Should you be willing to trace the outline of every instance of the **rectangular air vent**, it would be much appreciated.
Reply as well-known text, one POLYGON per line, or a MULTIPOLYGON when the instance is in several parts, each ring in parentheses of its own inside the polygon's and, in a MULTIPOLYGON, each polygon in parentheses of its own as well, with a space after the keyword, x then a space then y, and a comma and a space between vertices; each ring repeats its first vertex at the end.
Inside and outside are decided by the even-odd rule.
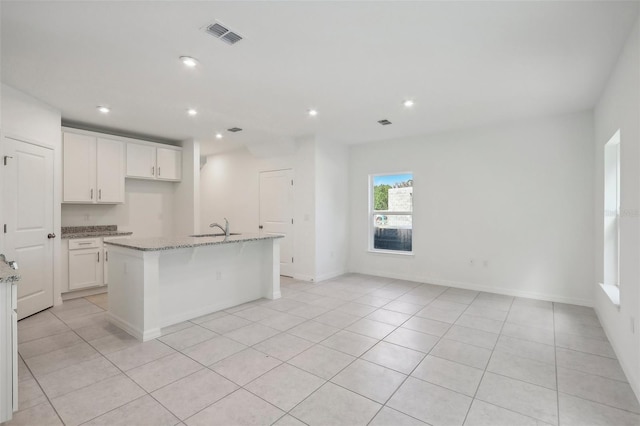
POLYGON ((389 120, 385 119, 381 119, 383 120, 379 120, 378 123, 382 125, 388 125, 392 124, 389 120))
POLYGON ((223 26, 218 23, 215 23, 210 25, 206 27, 206 32, 218 38, 229 32, 229 30, 223 26))
POLYGON ((205 27, 205 32, 209 34, 230 45, 232 45, 243 39, 243 37, 237 33, 230 30, 225 26, 218 22, 216 22, 205 27))
POLYGON ((242 131, 242 129, 237 127, 233 127, 233 128, 226 129, 230 132, 238 132, 242 131))
POLYGON ((241 40, 243 40, 241 36, 233 32, 229 31, 221 37, 220 38, 220 39, 228 44, 232 45, 236 43, 241 40))

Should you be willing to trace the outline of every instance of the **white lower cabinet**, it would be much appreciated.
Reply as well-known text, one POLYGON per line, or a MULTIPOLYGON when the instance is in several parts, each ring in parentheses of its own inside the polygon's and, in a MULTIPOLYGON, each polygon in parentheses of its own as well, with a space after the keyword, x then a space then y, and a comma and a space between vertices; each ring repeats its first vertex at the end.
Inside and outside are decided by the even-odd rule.
MULTIPOLYGON (((66 290, 70 291, 105 285, 104 277, 105 257, 102 238, 88 238, 86 239, 76 239, 68 240, 67 252, 68 260, 68 287, 66 290)), ((65 290, 63 282, 63 291, 65 290)))
POLYGON ((0 423, 10 420, 12 418, 13 412, 18 410, 18 381, 17 328, 17 282, 9 282, 7 283, 0 283, 0 389, 0 423))

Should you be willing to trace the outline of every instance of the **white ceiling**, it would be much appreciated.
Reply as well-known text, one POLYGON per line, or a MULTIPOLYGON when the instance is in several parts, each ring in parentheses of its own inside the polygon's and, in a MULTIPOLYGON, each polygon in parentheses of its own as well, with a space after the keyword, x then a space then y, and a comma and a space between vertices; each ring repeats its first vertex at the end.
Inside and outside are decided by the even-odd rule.
POLYGON ((352 144, 415 135, 526 117, 576 111, 593 107, 638 14, 639 2, 494 2, 401 2, 397 1, 315 2, 111 1, 1 2, 1 61, 2 81, 59 108, 65 121, 173 140, 195 138, 203 142, 203 154, 250 144, 284 141, 311 134, 352 144), (246 38, 232 47, 204 33, 202 27, 218 20, 246 38), (199 58, 200 67, 188 70, 177 59, 183 54, 199 58), (237 125, 245 130, 216 141, 214 133, 237 125), (109 115, 98 114, 95 107, 106 103, 113 109, 109 115), (404 99, 415 98, 416 106, 409 111, 401 105, 404 99), (310 119, 305 112, 311 107, 319 109, 319 116, 310 119), (193 106, 200 114, 190 118, 184 111, 193 106), (381 127, 376 121, 385 118, 394 124, 381 127))

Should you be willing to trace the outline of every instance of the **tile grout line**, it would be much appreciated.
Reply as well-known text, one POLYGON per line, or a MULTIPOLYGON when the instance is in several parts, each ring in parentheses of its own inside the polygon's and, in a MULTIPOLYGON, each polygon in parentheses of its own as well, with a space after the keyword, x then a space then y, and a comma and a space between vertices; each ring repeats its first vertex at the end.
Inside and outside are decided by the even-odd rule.
MULTIPOLYGON (((18 355, 22 361, 37 384, 42 393, 45 397, 48 403, 51 407, 62 424, 65 425, 65 424, 60 414, 51 401, 51 400, 36 377, 31 370, 31 369, 26 363, 24 359, 21 354, 18 354, 18 355)), ((33 407, 28 407, 30 408, 24 409, 27 410, 33 407)), ((22 410, 18 410, 18 412, 20 411, 22 410)))
MULTIPOLYGON (((437 321, 439 320, 434 320, 430 318, 418 317, 416 316, 417 312, 411 314, 407 314, 408 318, 398 325, 392 324, 387 324, 395 327, 391 331, 381 338, 373 337, 365 335, 355 331, 347 330, 347 328, 354 324, 354 323, 363 319, 368 319, 367 316, 361 316, 358 314, 355 315, 350 313, 347 311, 340 311, 339 308, 349 303, 354 303, 359 304, 373 308, 375 308, 374 312, 382 309, 391 310, 383 308, 391 303, 396 301, 409 293, 413 290, 419 287, 420 285, 415 286, 405 289, 405 291, 396 296, 388 302, 381 306, 374 306, 368 305, 364 303, 360 303, 355 300, 357 300, 368 295, 372 297, 379 297, 372 294, 377 291, 381 290, 388 286, 393 284, 396 281, 392 281, 380 287, 377 287, 358 296, 358 297, 350 299, 346 301, 343 299, 335 299, 345 302, 340 305, 336 305, 329 309, 324 313, 320 315, 323 315, 330 312, 334 312, 343 313, 351 315, 358 317, 356 320, 344 327, 336 327, 337 331, 326 337, 318 342, 309 341, 313 344, 311 347, 295 355, 286 361, 279 360, 277 357, 272 357, 280 362, 280 364, 265 372, 253 379, 250 383, 266 374, 279 366, 283 364, 287 364, 292 366, 295 368, 300 368, 288 363, 289 361, 307 350, 311 349, 315 346, 319 345, 329 349, 338 351, 339 352, 344 353, 350 356, 354 356, 349 353, 343 352, 342 350, 328 347, 322 345, 323 342, 329 339, 342 331, 347 331, 358 334, 358 335, 362 336, 376 340, 376 342, 370 347, 357 357, 354 357, 354 359, 341 369, 337 372, 328 380, 321 377, 317 376, 325 382, 312 392, 304 399, 294 406, 291 410, 287 411, 284 415, 279 418, 276 422, 283 418, 283 417, 287 415, 291 415, 289 412, 306 400, 312 395, 329 382, 336 386, 340 387, 346 390, 362 397, 366 399, 374 402, 380 404, 379 402, 375 401, 370 398, 360 394, 354 391, 331 381, 339 374, 343 371, 348 368, 354 363, 359 360, 362 360, 367 362, 371 362, 371 361, 365 360, 361 357, 365 354, 378 344, 386 340, 383 340, 392 333, 396 331, 400 328, 404 328, 419 333, 432 336, 433 334, 421 332, 423 331, 409 329, 403 326, 405 323, 413 318, 423 318, 427 320, 433 321, 437 321)), ((447 330, 441 336, 433 336, 435 337, 439 337, 436 341, 431 347, 427 353, 423 356, 421 360, 405 378, 402 382, 391 395, 381 406, 374 416, 369 420, 372 421, 377 416, 384 407, 387 407, 392 410, 398 411, 386 405, 403 385, 409 377, 414 377, 410 375, 416 370, 416 369, 424 360, 428 355, 429 357, 431 352, 444 338, 446 341, 445 336, 450 329, 455 325, 456 325, 455 321, 459 320, 460 317, 465 314, 465 313, 471 306, 473 302, 477 299, 481 292, 478 292, 469 304, 463 303, 467 305, 465 309, 458 315, 456 319, 453 323, 449 323, 447 330)), ((226 377, 221 375, 212 369, 211 366, 218 362, 220 362, 238 353, 238 352, 232 354, 219 360, 208 366, 201 363, 190 357, 182 352, 182 350, 175 349, 166 343, 159 341, 166 346, 172 349, 174 353, 166 355, 157 359, 147 362, 135 367, 135 368, 143 366, 148 364, 165 358, 171 355, 176 355, 174 354, 179 353, 192 360, 204 368, 197 371, 202 371, 205 367, 214 373, 226 378, 226 377)), ((121 369, 117 366, 109 359, 99 351, 90 343, 76 332, 76 330, 71 328, 65 321, 61 319, 52 311, 52 315, 63 323, 68 329, 63 332, 73 331, 80 339, 86 343, 95 350, 96 350, 98 354, 102 357, 106 359, 119 371, 126 377, 131 380, 132 380, 130 376, 125 371, 121 369)), ((555 303, 552 306, 552 312, 554 315, 553 321, 554 320, 553 326, 554 330, 554 342, 553 346, 554 350, 554 366, 556 374, 556 387, 558 382, 557 368, 557 352, 558 346, 556 346, 556 339, 555 332, 556 334, 555 325, 555 303)), ((290 327, 285 330, 273 329, 279 332, 275 336, 271 336, 266 339, 261 340, 250 346, 241 350, 243 351, 250 348, 259 352, 265 353, 257 349, 254 349, 253 346, 263 342, 279 335, 285 334, 289 334, 288 331, 297 326, 290 327)), ((236 392, 240 389, 243 389, 248 392, 264 401, 269 404, 275 407, 275 406, 257 395, 253 394, 242 386, 230 380, 233 383, 237 386, 240 386, 236 390, 222 397, 216 401, 208 405, 203 410, 207 408, 230 395, 236 392)), ((496 344, 494 344, 491 351, 491 355, 488 362, 483 371, 483 374, 481 378, 475 393, 474 397, 472 397, 472 402, 476 399, 475 394, 476 396, 479 389, 479 386, 483 379, 485 374, 486 374, 489 363, 495 352, 496 348, 496 344)), ((633 414, 637 414, 637 413, 616 407, 612 407, 607 404, 601 403, 603 402, 594 401, 575 395, 567 394, 582 400, 591 402, 616 409, 617 410, 627 411, 633 414)), ((509 309, 507 315, 500 328, 500 331, 497 333, 498 337, 503 336, 502 332, 506 324, 507 324, 508 314, 513 308, 514 303, 516 298, 512 298, 509 309)), ((441 296, 448 290, 453 287, 447 287, 439 293, 434 299, 431 299, 427 305, 419 305, 423 306, 418 312, 423 309, 435 302, 441 296)), ((467 395, 461 393, 453 390, 446 387, 442 386, 432 383, 427 380, 423 380, 416 377, 413 378, 442 388, 457 393, 467 396, 467 395)), ((39 381, 37 380, 33 374, 32 375, 40 387, 43 393, 60 419, 60 416, 51 403, 49 397, 44 390, 40 385, 39 381)), ((512 380, 516 380, 522 382, 537 386, 540 386, 540 385, 523 380, 510 378, 512 377, 501 375, 503 374, 494 373, 512 380)), ((230 313, 225 311, 225 313, 229 315, 233 315, 238 312, 240 312, 243 310, 249 309, 253 307, 257 307, 262 304, 252 305, 248 306, 244 309, 236 311, 230 313)), ((316 317, 312 318, 306 318, 302 317, 305 321, 299 325, 303 324, 309 321, 313 321, 323 325, 327 325, 331 326, 331 324, 325 324, 318 321, 314 321, 316 317)), ((601 355, 595 354, 588 352, 584 352, 569 348, 565 348, 568 350, 580 353, 583 353, 591 355, 603 357, 601 355)), ((295 314, 291 314, 287 311, 281 311, 273 309, 273 311, 282 314, 293 315, 295 314)), ((538 342, 526 339, 521 339, 517 337, 512 337, 515 339, 524 341, 528 342, 539 343, 541 342, 538 342)), ((559 393, 560 393, 558 389, 556 389, 558 410, 558 417, 559 415, 559 393)), ((399 346, 400 347, 412 350, 416 349, 409 348, 402 345, 398 345, 394 343, 388 342, 387 343, 399 346)), ((158 389, 162 389, 164 387, 183 379, 184 378, 174 380, 173 382, 171 382, 158 389)), ((101 414, 97 418, 101 416, 119 408, 123 405, 120 406, 101 414)), ((619 382, 621 381, 608 377, 604 376, 600 376, 596 375, 597 377, 601 377, 607 379, 613 380, 619 382)), ((383 365, 378 364, 374 362, 371 363, 378 365, 384 368, 388 368, 392 371, 397 371, 383 365)), ((208 330, 210 330, 205 327, 203 327, 199 324, 188 321, 194 325, 199 326, 208 330)), ((262 324, 258 321, 248 320, 253 324, 262 324)), ((155 400, 151 394, 144 389, 143 390, 147 396, 149 395, 155 400)), ((124 405, 137 400, 145 396, 144 395, 140 397, 126 403, 124 405)), ((169 412, 172 412, 166 408, 166 407, 156 400, 159 404, 169 412)), ((471 404, 465 416, 465 422, 470 409, 471 404)), ((503 409, 516 413, 515 411, 498 406, 503 409)), ((307 339, 298 336, 294 336, 303 340, 308 341, 307 339)), ((309 305, 305 302, 299 301, 302 305, 309 305)), ((315 376, 315 374, 309 372, 303 369, 301 370, 306 372, 315 376)), ((528 416, 521 414, 523 413, 518 413, 518 414, 534 419, 533 417, 528 416)), ((411 304, 415 304, 415 303, 400 301, 403 303, 411 304)), ((579 370, 574 370, 586 374, 590 374, 579 370)), ((91 315, 93 314, 87 314, 85 315, 80 315, 79 317, 91 315)), ((404 314, 404 312, 392 311, 397 313, 404 314)), ((102 312, 104 312, 104 309, 98 305, 95 305, 101 308, 102 312)), ((199 342, 191 346, 194 346, 203 342, 199 342)), ((345 285, 341 286, 348 288, 352 288, 345 285)), ((460 303, 455 301, 450 301, 453 303, 460 303)), ((246 319, 238 315, 234 315, 241 318, 246 319)), ((141 386, 133 381, 133 382, 139 387, 141 386)), ((36 339, 32 339, 31 341, 41 339, 40 338, 36 339)), ((300 292, 307 292, 304 290, 300 290, 300 292)), ((460 342, 464 344, 470 344, 465 342, 460 342)), ((271 357, 268 353, 264 355, 271 357)), ((119 350, 126 350, 126 347, 119 350)), ((27 366, 28 369, 31 373, 31 369, 27 366)), ((327 297, 332 298, 329 296, 320 296, 323 297, 327 297)), ((227 337, 228 338, 235 341, 233 338, 227 337)), ((455 363, 456 361, 447 360, 455 363)), ((90 304, 94 302, 88 301, 90 304)), ((264 309, 272 309, 268 307, 264 309)), ((475 330, 474 328, 470 328, 471 330, 475 330)), ((406 373, 399 372, 398 373, 404 374, 406 373)), ((490 404, 495 406, 495 404, 487 403, 490 404)), ((446 301, 448 299, 441 299, 446 301)), ((241 344, 245 345, 244 343, 240 342, 241 344)), ((407 415, 406 412, 402 414, 407 415)), ((349 291, 343 289, 343 291, 349 291)), ((608 358, 607 356, 602 358, 608 358)), ((173 334, 172 332, 168 335, 173 334)), ((118 352, 117 350, 113 353, 118 352)), ((629 383, 627 382, 622 382, 623 383, 629 383)), ((312 292, 308 294, 313 294, 312 292)), ((294 298, 290 300, 295 300, 294 298)), ((317 306, 316 304, 312 306, 317 306)), ((322 309, 327 309, 326 307, 322 309)), ((70 319, 75 319, 74 317, 70 319)), ((578 336, 583 336, 578 334, 578 336)), ((215 335, 212 339, 216 337, 215 335)), ((583 337, 588 337, 587 335, 583 337)), ((26 341, 22 343, 27 343, 26 341)), ((471 344, 473 346, 477 346, 472 344, 471 344)), ((180 330, 175 331, 179 332, 180 330)), ((485 317, 479 316, 483 318, 485 317)), ((252 324, 248 324, 248 326, 252 324)), ((191 374, 195 374, 195 372, 191 374)), ((356 293, 351 292, 354 294, 356 293)), ((385 297, 380 297, 383 298, 385 297)), ((468 314, 471 315, 473 314, 468 314)), ((371 320, 374 321, 376 320, 371 320)), ((382 323, 385 324, 387 323, 382 323)), ((468 328, 470 327, 465 327, 468 328)), ((447 358, 442 358, 445 359, 447 358)), ((26 361, 25 364, 26 366, 26 361)), ((464 365, 466 364, 461 364, 464 365)))

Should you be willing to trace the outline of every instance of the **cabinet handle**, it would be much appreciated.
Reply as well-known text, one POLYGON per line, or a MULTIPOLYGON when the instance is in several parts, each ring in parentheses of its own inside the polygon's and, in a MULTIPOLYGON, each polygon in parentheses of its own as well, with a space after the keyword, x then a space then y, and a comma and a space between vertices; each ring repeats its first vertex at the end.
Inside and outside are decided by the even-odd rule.
POLYGON ((100 254, 98 251, 97 256, 97 261, 99 264, 100 260, 100 254))
POLYGON ((162 168, 158 167, 158 176, 162 175, 161 174, 161 169, 162 168))
POLYGON ((93 243, 91 242, 80 242, 76 244, 80 245, 89 245, 93 243))
POLYGON ((151 171, 152 176, 155 176, 155 168, 156 167, 152 166, 152 173, 151 171))
POLYGON ((90 190, 91 194, 90 197, 92 201, 93 199, 93 195, 94 191, 93 188, 90 190))
POLYGON ((99 189, 98 192, 98 199, 101 200, 101 189, 99 189))
POLYGON ((108 262, 108 251, 105 251, 105 262, 108 262))

